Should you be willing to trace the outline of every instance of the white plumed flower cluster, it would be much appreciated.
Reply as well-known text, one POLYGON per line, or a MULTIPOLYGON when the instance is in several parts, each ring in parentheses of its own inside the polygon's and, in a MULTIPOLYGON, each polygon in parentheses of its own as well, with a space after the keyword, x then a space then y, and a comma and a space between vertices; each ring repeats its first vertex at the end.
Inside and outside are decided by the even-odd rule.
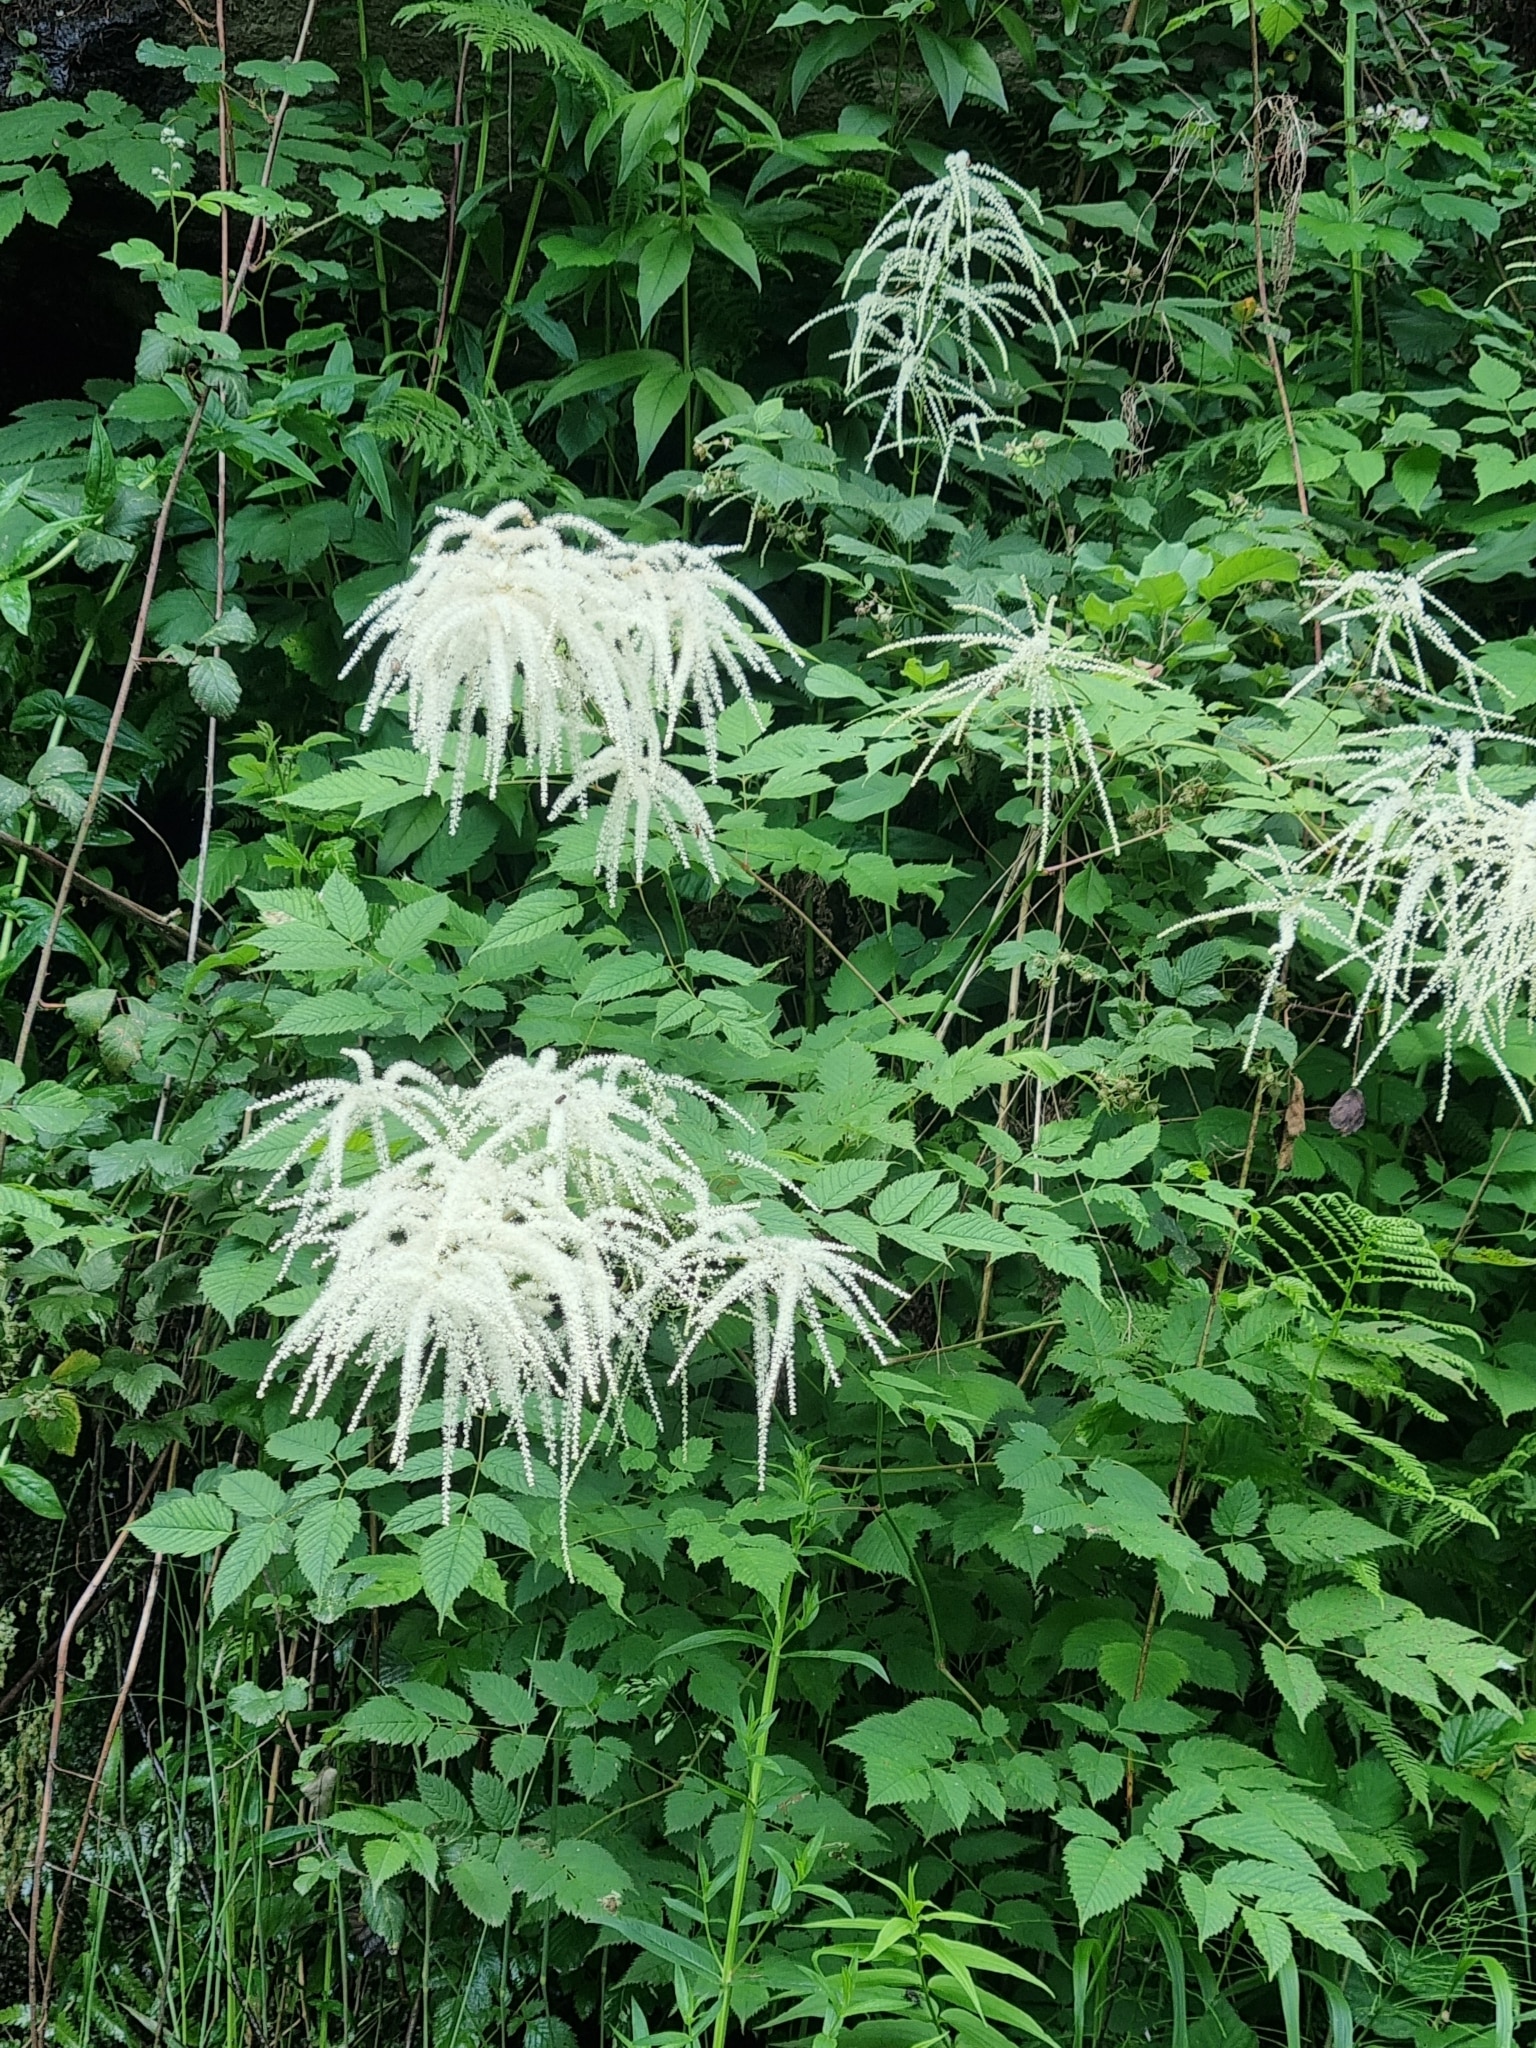
POLYGON ((1362 1078, 1397 1034, 1418 1016, 1433 1018, 1445 1037, 1439 1111, 1447 1104, 1454 1050, 1463 1045, 1483 1052, 1503 1078, 1528 1122, 1531 1113, 1504 1056, 1508 1033, 1518 1019, 1536 1025, 1536 803, 1514 803, 1486 784, 1477 771, 1476 746, 1487 739, 1530 745, 1488 693, 1511 694, 1477 657, 1474 631, 1431 587, 1468 548, 1433 557, 1409 570, 1355 571, 1327 581, 1302 621, 1335 627, 1335 641, 1285 695, 1289 703, 1328 679, 1351 679, 1374 693, 1434 710, 1437 722, 1346 734, 1339 751, 1295 766, 1348 771, 1335 796, 1347 813, 1343 824, 1308 850, 1235 845, 1237 871, 1252 887, 1246 904, 1185 920, 1168 934, 1223 918, 1256 915, 1274 919, 1275 937, 1248 1044, 1250 1057, 1290 952, 1305 934, 1335 956, 1328 973, 1359 977, 1347 1042, 1359 1045, 1374 1011, 1380 1036, 1356 1071, 1362 1078))
POLYGON ((358 1079, 308 1082, 274 1099, 270 1130, 292 1124, 296 1139, 264 1198, 293 1212, 285 1249, 318 1248, 329 1267, 317 1298, 284 1335, 262 1385, 291 1360, 307 1358, 293 1406, 316 1414, 348 1370, 365 1375, 350 1426, 356 1427, 385 1375, 396 1374, 393 1462, 404 1460, 417 1410, 440 1381, 446 1495, 454 1450, 478 1416, 503 1416, 533 1484, 532 1441, 539 1436, 559 1477, 562 1506, 596 1435, 636 1396, 660 1413, 646 1358, 653 1329, 663 1321, 675 1330, 678 1354, 667 1384, 686 1386, 686 1370, 706 1334, 729 1312, 745 1315, 752 1329, 761 1468, 774 1404, 782 1392, 795 1412, 795 1334, 802 1324, 834 1385, 838 1378, 823 1316, 833 1310, 878 1354, 893 1340, 868 1291, 890 1285, 829 1241, 769 1231, 754 1204, 717 1202, 675 1130, 682 1093, 723 1109, 702 1091, 619 1054, 591 1055, 561 1069, 552 1054, 498 1060, 472 1088, 448 1084, 406 1062, 377 1074, 366 1052, 350 1051, 358 1079), (286 1189, 293 1168, 305 1169, 298 1192, 286 1189))
POLYGON ((1361 808, 1323 844, 1300 855, 1269 842, 1261 849, 1243 848, 1239 867, 1256 886, 1255 900, 1219 916, 1268 913, 1278 921, 1270 971, 1255 1020, 1263 1016, 1291 948, 1304 932, 1338 953, 1329 974, 1354 966, 1364 970, 1348 1038, 1358 1042, 1368 1014, 1379 1005, 1379 1040, 1358 1071, 1364 1075, 1400 1030, 1421 1014, 1434 1014, 1445 1037, 1439 1112, 1447 1106, 1453 1050, 1463 1045, 1481 1050, 1501 1075, 1528 1122, 1531 1110, 1503 1055, 1506 1036, 1517 1020, 1536 1025, 1536 801, 1511 802, 1480 779, 1470 736, 1420 728, 1396 747, 1378 738, 1367 748, 1363 769, 1341 795, 1361 808))
POLYGON ((377 598, 351 629, 359 641, 344 675, 377 646, 383 645, 362 721, 365 731, 391 696, 405 691, 412 741, 426 759, 429 790, 457 728, 449 824, 456 826, 463 801, 477 719, 483 722, 489 785, 493 796, 516 728, 548 807, 551 780, 567 781, 549 815, 585 811, 602 784, 609 798, 596 860, 612 896, 629 850, 636 879, 643 878, 651 826, 663 831, 685 864, 695 857, 714 875, 712 820, 693 784, 665 758, 681 720, 691 712, 701 731, 712 776, 716 765, 716 728, 730 690, 751 701, 751 676, 776 674, 752 627, 789 649, 768 608, 720 566, 721 550, 670 541, 642 547, 620 541, 593 522, 568 514, 537 520, 513 501, 482 517, 445 510, 406 579, 377 598))
POLYGON ((1485 687, 1507 697, 1507 689, 1460 643, 1475 639, 1471 628, 1430 587, 1450 564, 1475 552, 1466 548, 1441 554, 1409 570, 1352 572, 1323 584, 1318 600, 1302 620, 1336 629, 1336 636, 1321 660, 1307 669, 1282 701, 1291 701, 1324 681, 1355 674, 1373 690, 1440 709, 1474 712, 1481 730, 1496 730, 1509 714, 1484 703, 1485 687), (1449 695, 1434 673, 1432 656, 1439 656, 1448 669, 1451 689, 1464 693, 1469 703, 1449 695))
POLYGON ((1071 783, 1087 778, 1116 852, 1121 846, 1082 702, 1085 684, 1112 680, 1143 687, 1147 678, 1088 647, 1074 646, 1053 627, 1054 600, 1041 613, 1026 586, 1022 619, 1010 619, 981 608, 973 616, 990 624, 991 631, 925 636, 895 644, 881 653, 939 646, 962 655, 978 651, 993 657, 984 667, 927 692, 910 716, 923 717, 955 707, 959 714, 938 738, 916 772, 922 776, 945 744, 959 744, 975 715, 990 704, 1015 715, 1022 734, 1024 777, 1034 790, 1043 815, 1042 833, 1049 839, 1056 779, 1054 754, 1062 746, 1071 783))
POLYGON ((858 289, 853 338, 845 355, 849 399, 879 402, 882 409, 869 461, 888 448, 904 454, 908 439, 935 441, 942 452, 938 489, 962 435, 980 452, 979 428, 999 418, 987 394, 995 388, 995 362, 1003 361, 1023 317, 1043 322, 1060 360, 1060 334, 1072 330, 1052 277, 1019 214, 1038 227, 1042 218, 1030 194, 1005 175, 958 152, 947 158, 943 178, 904 194, 875 228, 847 273, 844 302, 858 289), (872 265, 877 267, 873 284, 860 288, 872 265))

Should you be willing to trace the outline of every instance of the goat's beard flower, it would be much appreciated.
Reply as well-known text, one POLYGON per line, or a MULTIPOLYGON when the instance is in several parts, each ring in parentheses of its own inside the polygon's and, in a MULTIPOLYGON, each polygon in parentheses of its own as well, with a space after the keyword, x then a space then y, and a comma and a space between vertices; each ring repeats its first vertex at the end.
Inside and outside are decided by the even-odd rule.
POLYGON ((488 785, 493 796, 517 727, 547 806, 551 779, 572 778, 555 808, 583 812, 597 782, 610 782, 609 816, 599 847, 599 870, 613 896, 630 838, 637 880, 644 875, 649 824, 654 817, 685 864, 694 856, 713 874, 713 823, 696 791, 664 756, 691 709, 714 775, 718 724, 732 690, 751 703, 751 677, 777 675, 753 628, 787 649, 786 639, 766 606, 719 565, 722 551, 669 541, 646 547, 621 542, 594 523, 568 514, 537 521, 516 501, 481 517, 444 510, 408 577, 374 601, 352 628, 359 642, 343 673, 384 644, 362 718, 365 731, 394 694, 405 691, 412 742, 424 757, 429 791, 457 730, 450 799, 450 827, 456 828, 465 793, 477 720, 483 721, 488 785))
POLYGON ((1422 729, 1407 735, 1367 736, 1362 767, 1340 794, 1361 807, 1323 843, 1304 853, 1278 847, 1240 848, 1239 868, 1256 887, 1248 904, 1184 922, 1203 923, 1214 917, 1272 914, 1278 927, 1249 1049, 1290 952, 1307 933, 1337 955, 1327 973, 1364 969, 1346 1042, 1359 1041, 1371 1010, 1379 1009, 1377 1043, 1358 1069, 1362 1078, 1400 1031, 1419 1016, 1435 1016, 1444 1040, 1439 1112, 1447 1106, 1455 1048, 1466 1045, 1483 1053, 1501 1076, 1528 1123, 1531 1111, 1503 1053, 1513 1024, 1536 1024, 1536 801, 1512 803, 1478 777, 1471 736, 1422 729))
POLYGON ((1093 736, 1080 701, 1086 683, 1107 680, 1144 688, 1148 678, 1087 646, 1074 646, 1053 628, 1054 601, 1041 613, 1026 588, 1023 619, 1015 621, 981 608, 972 614, 991 629, 965 633, 923 636, 894 644, 880 653, 941 646, 961 654, 979 652, 994 657, 985 667, 928 691, 906 716, 918 718, 953 709, 959 714, 935 741, 916 772, 920 779, 946 744, 959 744, 977 714, 988 706, 1016 714, 1023 733, 1024 775, 1036 794, 1043 816, 1042 833, 1049 840, 1055 782, 1054 751, 1063 748, 1070 780, 1087 777, 1115 851, 1120 851, 1119 837, 1097 759, 1093 736))
POLYGON ((947 158, 943 178, 905 194, 877 225, 848 271, 843 293, 845 303, 876 264, 874 281, 859 292, 850 347, 843 352, 849 401, 878 402, 882 407, 869 462, 889 448, 904 455, 908 439, 935 441, 940 449, 939 488, 962 435, 980 452, 979 427, 1000 418, 988 395, 995 389, 995 362, 1006 363, 1008 348, 1023 318, 1032 316, 1045 326, 1059 363, 1061 333, 1072 328, 1050 273, 1020 215, 1038 228, 1042 218, 1031 196, 1007 176, 958 152, 947 158))
POLYGON ((1473 710, 1483 730, 1495 729, 1510 713, 1484 703, 1485 687, 1507 698, 1510 692, 1460 642, 1475 639, 1471 627, 1430 588, 1446 566, 1474 552, 1464 549, 1441 554, 1406 571, 1355 571, 1322 584, 1317 600, 1301 621, 1336 628, 1336 637, 1321 659, 1306 670, 1282 701, 1291 701, 1321 682, 1357 675, 1370 688, 1440 709, 1473 710), (1470 698, 1470 707, 1457 702, 1434 677, 1432 656, 1450 670, 1450 684, 1470 698))
POLYGON ((824 1322, 824 1306, 840 1314, 877 1355, 893 1340, 868 1291, 890 1284, 826 1240, 771 1231, 752 1204, 717 1202, 675 1130, 680 1093, 723 1109, 701 1090, 620 1055, 592 1055, 560 1070, 553 1054, 497 1061, 474 1088, 456 1088, 405 1062, 377 1075, 366 1053, 354 1051, 358 1080, 309 1082, 275 1099, 272 1128, 296 1126, 295 1144, 265 1192, 270 1203, 294 1167, 308 1167, 302 1184, 273 1203, 294 1211, 284 1249, 316 1248, 329 1266, 318 1295, 277 1346, 262 1387, 291 1359, 308 1358, 293 1406, 317 1414, 348 1369, 365 1373, 351 1425, 356 1427, 386 1374, 396 1373, 392 1461, 403 1462, 417 1412, 441 1373, 445 1509, 454 1452, 477 1417, 502 1415, 533 1485, 532 1436, 539 1436, 559 1478, 562 1523, 571 1486, 599 1433, 636 1396, 660 1416, 647 1356, 652 1330, 663 1321, 675 1330, 679 1350, 668 1384, 681 1386, 700 1343, 725 1314, 743 1313, 752 1327, 761 1473, 775 1398, 783 1388, 793 1413, 795 1333, 802 1323, 834 1385, 838 1377, 824 1322))

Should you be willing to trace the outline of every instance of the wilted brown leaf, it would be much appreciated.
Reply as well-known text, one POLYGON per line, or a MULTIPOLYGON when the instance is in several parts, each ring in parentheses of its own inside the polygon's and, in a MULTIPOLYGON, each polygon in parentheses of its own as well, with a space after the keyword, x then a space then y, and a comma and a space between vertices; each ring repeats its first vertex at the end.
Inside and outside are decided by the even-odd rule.
POLYGON ((1283 1172, 1292 1168, 1296 1139, 1305 1132, 1306 1125, 1306 1102, 1303 1083, 1294 1076, 1282 1119, 1282 1129, 1277 1158, 1278 1169, 1283 1172))

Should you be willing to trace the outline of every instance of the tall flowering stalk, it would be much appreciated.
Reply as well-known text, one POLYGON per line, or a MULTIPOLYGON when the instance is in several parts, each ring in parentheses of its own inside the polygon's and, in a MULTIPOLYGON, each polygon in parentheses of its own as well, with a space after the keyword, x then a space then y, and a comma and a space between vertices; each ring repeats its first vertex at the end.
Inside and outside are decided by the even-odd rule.
POLYGON ((560 1069, 553 1054, 497 1061, 473 1088, 454 1087, 405 1062, 377 1074, 366 1052, 353 1051, 358 1079, 308 1082, 275 1099, 268 1131, 291 1125, 295 1142, 264 1197, 293 1216, 282 1245, 317 1249, 328 1269, 315 1302, 297 1318, 274 1354, 264 1386, 292 1361, 306 1359, 293 1407, 318 1412, 348 1370, 363 1374, 352 1427, 386 1378, 394 1377, 393 1462, 404 1460, 416 1414, 434 1384, 441 1384, 445 1496, 454 1451, 478 1416, 502 1416, 533 1484, 533 1440, 538 1437, 559 1476, 562 1518, 573 1481, 598 1434, 634 1396, 661 1412, 647 1357, 652 1330, 664 1321, 677 1333, 677 1358, 666 1384, 685 1384, 689 1362, 722 1316, 740 1312, 752 1328, 760 1467, 777 1398, 794 1410, 796 1330, 802 1326, 834 1385, 838 1377, 824 1318, 835 1311, 877 1355, 893 1340, 868 1291, 889 1284, 827 1240, 769 1230, 754 1203, 718 1203, 676 1131, 679 1095, 705 1093, 621 1054, 593 1055, 560 1069))
POLYGON ((509 502, 483 517, 445 510, 407 577, 375 600, 352 628, 358 642, 344 675, 378 647, 381 651, 362 719, 366 731, 392 696, 405 692, 412 742, 424 757, 429 790, 457 730, 450 803, 451 828, 461 813, 477 721, 483 723, 489 787, 493 795, 517 731, 548 807, 551 781, 569 778, 550 815, 585 811, 600 785, 607 784, 608 811, 598 850, 598 870, 613 895, 628 850, 637 880, 644 876, 651 825, 664 832, 685 864, 696 858, 713 875, 713 822, 696 789, 665 757, 682 720, 692 714, 714 774, 717 724, 732 692, 751 702, 751 678, 777 674, 754 629, 788 651, 786 638, 766 606, 721 567, 722 551, 672 541, 644 547, 621 542, 596 523, 569 514, 536 521, 522 503, 509 502))

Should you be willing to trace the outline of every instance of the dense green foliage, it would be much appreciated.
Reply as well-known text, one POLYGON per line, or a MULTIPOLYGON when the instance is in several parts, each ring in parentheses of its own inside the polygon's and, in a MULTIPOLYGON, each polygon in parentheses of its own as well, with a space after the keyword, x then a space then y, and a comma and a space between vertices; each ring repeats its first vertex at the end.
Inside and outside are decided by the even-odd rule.
MULTIPOLYGON (((0 235, 58 227, 85 191, 138 227, 105 252, 142 327, 135 378, 26 406, 0 432, 0 1010, 4 1355, 0 1367, 0 1880, 15 1937, 4 2020, 37 2045, 721 2048, 738 2036, 852 2048, 1512 2044, 1533 1984, 1525 1873, 1536 1859, 1529 1619, 1536 1354, 1530 853, 1536 365, 1530 85, 1461 19, 1353 0, 795 2, 418 0, 401 38, 360 4, 285 62, 146 43, 143 99, 56 100, 23 71, 0 118, 0 235), (830 1314, 833 1386, 804 1330, 795 1412, 779 1402, 760 1484, 749 1320, 725 1314, 669 1387, 678 1331, 651 1337, 657 1399, 605 1417, 570 1495, 483 1418, 443 1472, 435 1399, 394 1466, 390 1377, 349 1428, 367 1373, 295 1420, 296 1363, 263 1374, 327 1272, 259 1196, 293 1149, 256 1106, 296 1082, 347 1072, 351 1046, 468 1084, 507 1052, 634 1054, 746 1117, 682 1096, 678 1128, 715 1192, 842 1245, 893 1283, 884 1356, 830 1314), (482 513, 512 498, 645 542, 716 543, 786 631, 754 693, 671 749, 711 813, 715 875, 653 831, 643 880, 599 857, 605 805, 555 816, 537 768, 455 739, 429 776, 397 697, 363 730, 372 659, 345 677, 346 629, 407 572, 441 505, 482 513), (973 426, 939 449, 933 382, 894 428, 842 384, 861 244, 958 149, 1016 181, 1031 272, 973 426), (1475 749, 1494 863, 1432 872, 1420 797, 1475 749), (1389 587, 1427 604, 1420 641, 1377 633, 1389 587), (1365 879, 1302 891, 1353 830, 1365 879), (1423 586, 1369 580, 1455 552, 1423 586)), ((974 369, 952 327, 923 343, 950 388, 974 369)))

